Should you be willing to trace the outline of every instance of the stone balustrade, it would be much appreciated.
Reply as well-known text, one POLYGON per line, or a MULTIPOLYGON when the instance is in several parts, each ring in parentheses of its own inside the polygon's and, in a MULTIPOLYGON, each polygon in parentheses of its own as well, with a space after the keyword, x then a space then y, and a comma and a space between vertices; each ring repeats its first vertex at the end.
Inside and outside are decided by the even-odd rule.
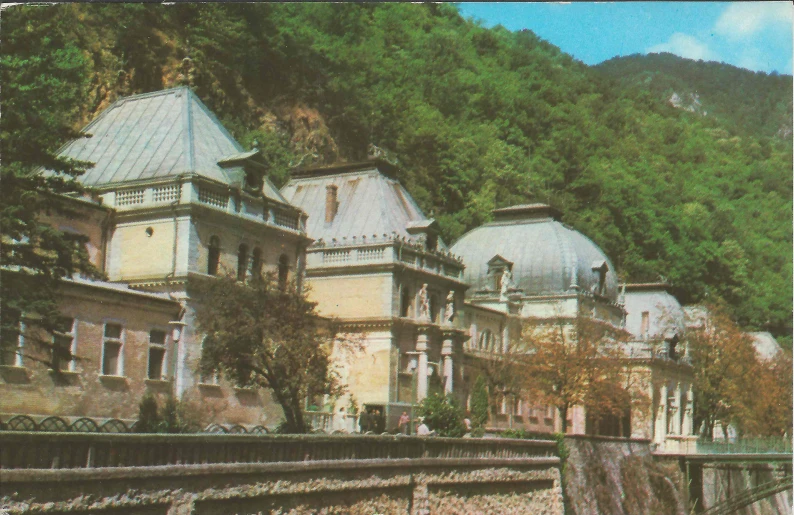
POLYGON ((466 459, 471 460, 547 458, 556 458, 555 442, 527 440, 427 438, 411 436, 327 435, 188 435, 0 432, 0 469, 53 469, 215 464, 297 462, 387 459, 466 459))
POLYGON ((261 199, 234 194, 227 188, 189 181, 181 183, 176 182, 128 188, 102 193, 103 204, 114 208, 120 212, 144 208, 193 203, 264 222, 278 227, 305 233, 305 222, 297 213, 274 206, 266 208, 265 204, 261 199))
POLYGON ((336 268, 365 265, 398 263, 411 268, 449 277, 458 280, 462 278, 463 266, 454 256, 441 252, 429 251, 421 248, 417 245, 406 245, 399 238, 389 237, 364 237, 347 239, 343 242, 335 241, 330 244, 316 244, 307 250, 307 265, 309 269, 324 268, 336 268))

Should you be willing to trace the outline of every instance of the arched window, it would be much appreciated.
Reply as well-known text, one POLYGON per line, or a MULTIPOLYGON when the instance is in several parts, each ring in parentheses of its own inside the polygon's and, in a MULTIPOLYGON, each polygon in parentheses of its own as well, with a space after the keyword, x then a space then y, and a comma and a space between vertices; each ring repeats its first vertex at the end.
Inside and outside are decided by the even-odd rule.
POLYGON ((238 249, 238 256, 237 279, 239 281, 245 281, 247 275, 248 263, 248 248, 246 244, 241 244, 238 249))
POLYGON ((483 351, 487 351, 491 350, 491 347, 493 339, 493 335, 490 330, 486 329, 481 333, 478 344, 478 350, 483 351))
POLYGON ((288 283, 289 277, 289 260, 286 254, 282 254, 279 259, 278 272, 278 281, 279 287, 282 291, 286 289, 288 283))
POLYGON ((409 317, 412 299, 410 288, 406 286, 403 286, 401 295, 400 314, 401 317, 409 317))
POLYGON ((262 253, 261 248, 257 247, 253 249, 252 255, 251 276, 257 279, 261 278, 262 274, 262 263, 263 265, 262 257, 262 253))
POLYGON ((208 253, 208 266, 207 273, 210 275, 217 275, 219 266, 220 254, 221 250, 219 237, 213 235, 210 239, 208 253))

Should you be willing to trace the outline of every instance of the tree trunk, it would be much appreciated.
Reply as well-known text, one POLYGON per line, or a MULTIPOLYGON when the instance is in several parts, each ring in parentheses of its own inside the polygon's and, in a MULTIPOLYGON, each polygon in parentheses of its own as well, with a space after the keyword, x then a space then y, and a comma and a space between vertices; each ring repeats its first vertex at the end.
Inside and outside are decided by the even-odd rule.
POLYGON ((567 415, 569 408, 566 404, 563 406, 558 408, 558 411, 561 418, 561 433, 566 434, 568 426, 567 423, 567 415))

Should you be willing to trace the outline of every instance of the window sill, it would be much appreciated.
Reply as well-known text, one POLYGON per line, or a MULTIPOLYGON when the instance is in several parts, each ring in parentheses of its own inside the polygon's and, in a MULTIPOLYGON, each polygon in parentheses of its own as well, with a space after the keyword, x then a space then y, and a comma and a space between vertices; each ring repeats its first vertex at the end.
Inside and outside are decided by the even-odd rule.
POLYGON ((215 389, 219 390, 221 389, 221 385, 216 383, 207 383, 199 382, 201 383, 197 383, 198 388, 211 389, 215 389))
POLYGON ((145 384, 151 386, 157 387, 161 387, 170 386, 171 384, 171 380, 169 379, 158 379, 146 378, 145 380, 145 384))
POLYGON ((29 383, 28 371, 24 366, 8 365, 0 365, 0 376, 6 383, 21 384, 29 383))
POLYGON ((100 381, 105 382, 117 383, 122 382, 127 383, 127 377, 119 375, 107 375, 101 374, 98 376, 100 381))
POLYGON ((53 369, 48 369, 48 373, 51 375, 60 375, 66 377, 76 377, 80 375, 80 373, 76 371, 66 370, 61 370, 57 371, 53 369))

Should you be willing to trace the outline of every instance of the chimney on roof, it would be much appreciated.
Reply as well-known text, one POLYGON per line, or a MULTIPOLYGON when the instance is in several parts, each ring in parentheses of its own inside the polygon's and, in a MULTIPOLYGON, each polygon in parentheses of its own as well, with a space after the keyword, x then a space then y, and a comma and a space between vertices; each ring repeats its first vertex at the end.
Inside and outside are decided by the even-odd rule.
POLYGON ((327 223, 333 222, 338 210, 339 202, 338 204, 337 193, 338 189, 336 185, 331 184, 331 185, 326 186, 326 198, 325 221, 327 223))

